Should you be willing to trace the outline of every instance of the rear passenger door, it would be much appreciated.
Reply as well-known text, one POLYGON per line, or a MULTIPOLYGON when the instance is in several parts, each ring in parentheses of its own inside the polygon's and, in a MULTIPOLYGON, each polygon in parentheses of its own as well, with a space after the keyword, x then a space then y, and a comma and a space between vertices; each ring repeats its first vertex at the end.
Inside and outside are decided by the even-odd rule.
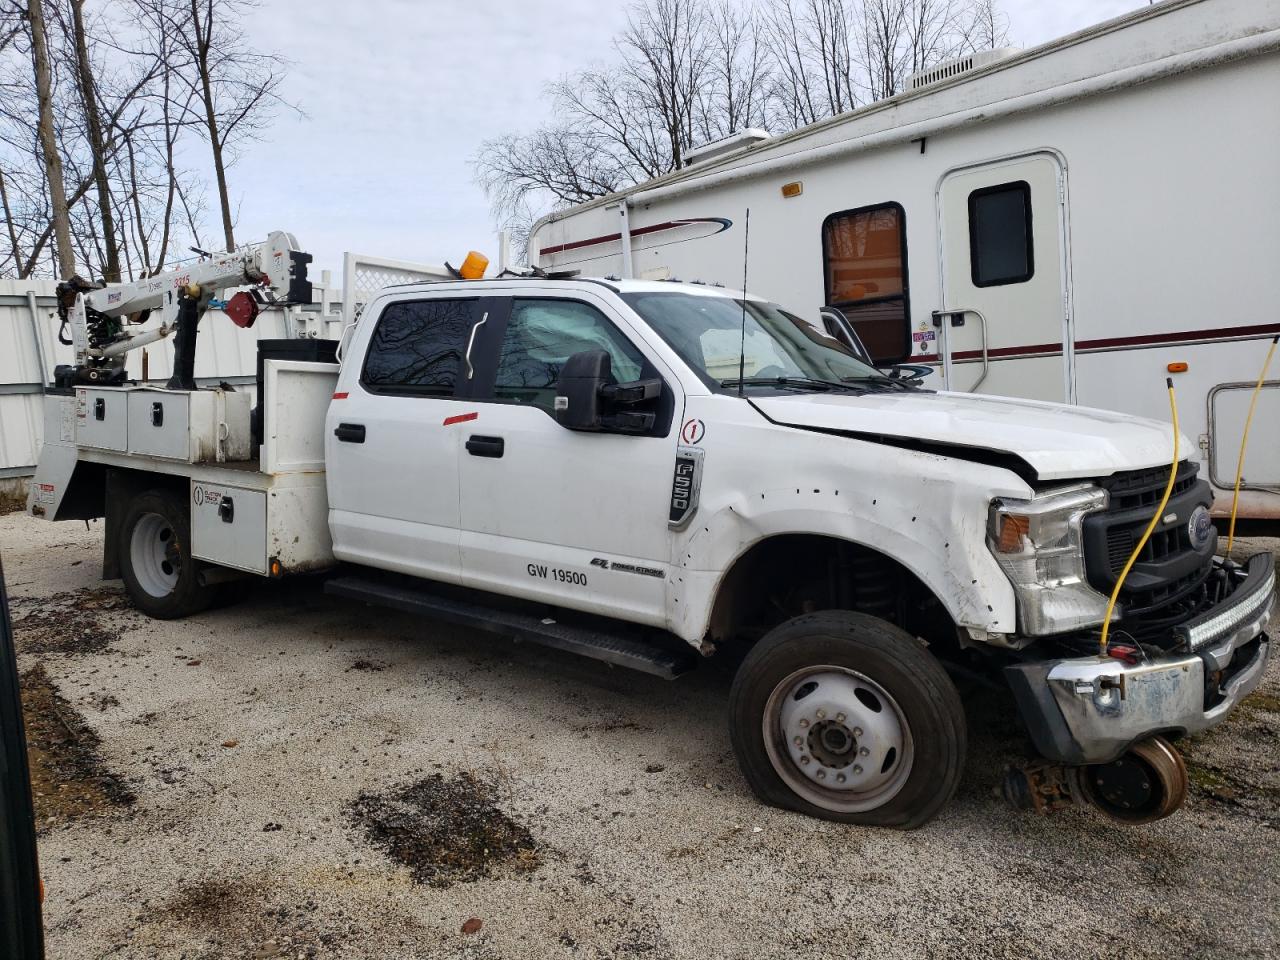
POLYGON ((473 329, 485 319, 493 301, 475 297, 405 295, 371 304, 351 344, 350 357, 361 362, 344 364, 326 420, 326 452, 331 528, 335 555, 340 559, 454 583, 459 581, 458 529, 459 525, 458 460, 461 439, 455 424, 465 417, 474 381, 466 376, 466 350, 473 329))
POLYGON ((657 625, 666 623, 666 579, 670 561, 668 518, 679 412, 684 402, 674 375, 644 351, 641 339, 631 334, 624 314, 608 300, 585 290, 550 296, 545 290, 519 296, 485 328, 485 352, 493 367, 481 374, 474 419, 460 434, 461 555, 465 585, 657 625), (646 435, 570 431, 557 422, 554 410, 558 371, 572 353, 602 349, 609 353, 616 382, 658 377, 664 381, 654 428, 646 435))

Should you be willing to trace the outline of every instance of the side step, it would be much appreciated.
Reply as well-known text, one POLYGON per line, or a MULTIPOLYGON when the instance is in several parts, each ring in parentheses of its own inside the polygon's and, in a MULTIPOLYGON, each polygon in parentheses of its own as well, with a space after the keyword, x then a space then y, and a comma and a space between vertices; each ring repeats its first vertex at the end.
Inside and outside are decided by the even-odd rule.
POLYGON ((673 644, 685 646, 685 650, 669 650, 620 631, 614 632, 552 621, 527 613, 499 609, 433 593, 429 589, 396 585, 355 577, 339 577, 325 582, 325 593, 408 612, 566 651, 672 680, 693 668, 698 658, 695 652, 681 641, 673 637, 673 644))

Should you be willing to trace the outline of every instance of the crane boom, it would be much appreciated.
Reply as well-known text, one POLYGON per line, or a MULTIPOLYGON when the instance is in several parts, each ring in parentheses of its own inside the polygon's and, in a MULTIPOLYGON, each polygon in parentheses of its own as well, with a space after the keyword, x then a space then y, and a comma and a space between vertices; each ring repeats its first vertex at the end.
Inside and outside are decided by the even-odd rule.
POLYGON ((217 293, 237 288, 248 288, 232 298, 234 320, 245 327, 251 325, 261 306, 309 303, 312 295, 306 268, 312 257, 299 249, 292 234, 276 230, 262 243, 246 245, 230 253, 215 254, 144 279, 94 288, 77 279, 59 284, 59 312, 64 326, 59 338, 75 347, 75 366, 61 369, 57 377, 62 386, 74 383, 117 383, 124 380, 124 353, 165 338, 176 329, 173 388, 192 389, 195 327, 217 293), (131 334, 126 327, 144 324, 157 309, 162 316, 158 327, 131 334))

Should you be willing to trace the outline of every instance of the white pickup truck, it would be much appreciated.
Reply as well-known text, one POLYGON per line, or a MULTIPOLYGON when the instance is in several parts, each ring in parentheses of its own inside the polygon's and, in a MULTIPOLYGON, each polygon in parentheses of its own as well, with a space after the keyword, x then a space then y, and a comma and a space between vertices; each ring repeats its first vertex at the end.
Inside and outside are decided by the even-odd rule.
POLYGON ((1165 490, 1173 448, 1169 426, 1093 409, 923 390, 879 374, 814 326, 768 302, 715 287, 662 282, 513 277, 387 287, 347 332, 341 364, 268 359, 263 363, 260 448, 253 452, 246 392, 87 385, 48 394, 45 447, 28 506, 47 519, 106 517, 105 575, 121 576, 138 607, 156 617, 183 617, 205 608, 229 578, 337 568, 327 591, 555 646, 670 677, 718 651, 741 658, 728 703, 732 742, 745 779, 762 800, 828 819, 908 828, 928 822, 955 792, 966 756, 966 723, 953 675, 1001 684, 1045 762, 1011 778, 1008 791, 1025 805, 1045 810, 1084 798, 1117 819, 1138 823, 1171 813, 1185 796, 1186 770, 1169 740, 1218 723, 1263 676, 1275 580, 1269 553, 1235 564, 1217 557, 1208 486, 1184 459, 1160 524, 1124 585, 1106 652, 1098 644, 1109 593, 1165 490))

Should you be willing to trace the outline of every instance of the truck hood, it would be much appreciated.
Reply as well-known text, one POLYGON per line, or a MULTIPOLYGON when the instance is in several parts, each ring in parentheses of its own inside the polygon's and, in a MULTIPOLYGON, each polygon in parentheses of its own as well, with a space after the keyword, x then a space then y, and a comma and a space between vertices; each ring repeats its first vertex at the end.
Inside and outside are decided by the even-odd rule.
MULTIPOLYGON (((1035 401, 947 392, 903 392, 860 394, 813 394, 751 397, 752 404, 771 421, 782 425, 916 448, 962 458, 971 450, 973 459, 989 462, 1023 461, 1039 480, 1103 477, 1119 471, 1168 464, 1172 458, 1172 428, 1168 423, 1104 410, 1035 401)), ((1195 450, 1185 435, 1181 438, 1180 457, 1190 456, 1195 450)))

